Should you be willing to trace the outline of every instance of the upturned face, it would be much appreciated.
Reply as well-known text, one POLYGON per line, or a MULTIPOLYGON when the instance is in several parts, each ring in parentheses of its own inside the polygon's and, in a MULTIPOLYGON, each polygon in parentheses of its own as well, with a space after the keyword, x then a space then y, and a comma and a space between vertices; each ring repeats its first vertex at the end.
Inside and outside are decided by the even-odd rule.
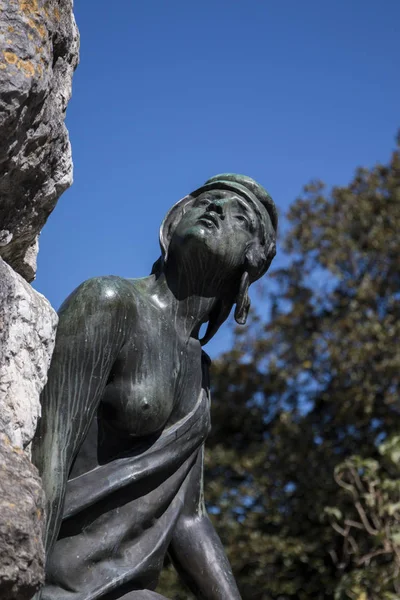
POLYGON ((255 236, 260 235, 260 226, 256 212, 246 199, 231 191, 217 190, 212 190, 199 195, 184 214, 177 225, 171 239, 170 246, 170 252, 178 253, 182 258, 182 251, 186 258, 190 257, 194 259, 209 260, 215 265, 215 261, 220 268, 236 270, 243 265, 246 249, 255 236))

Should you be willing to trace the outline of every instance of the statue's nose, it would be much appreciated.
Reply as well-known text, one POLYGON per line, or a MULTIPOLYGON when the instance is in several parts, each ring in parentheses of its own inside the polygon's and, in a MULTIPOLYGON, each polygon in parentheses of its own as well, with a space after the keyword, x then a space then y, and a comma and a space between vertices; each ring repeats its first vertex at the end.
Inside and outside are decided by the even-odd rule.
POLYGON ((225 200, 221 199, 219 200, 215 200, 211 202, 208 206, 208 210, 211 211, 215 212, 223 218, 224 218, 225 214, 225 207, 226 203, 225 200))

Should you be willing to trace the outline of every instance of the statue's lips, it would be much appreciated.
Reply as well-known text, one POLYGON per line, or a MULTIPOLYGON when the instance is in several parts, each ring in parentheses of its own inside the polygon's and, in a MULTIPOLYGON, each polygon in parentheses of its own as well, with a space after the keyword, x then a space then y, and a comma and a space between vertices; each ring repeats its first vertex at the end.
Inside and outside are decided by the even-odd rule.
POLYGON ((200 217, 199 221, 204 221, 208 228, 212 225, 214 225, 218 229, 220 225, 218 216, 215 215, 211 213, 206 213, 206 214, 201 217, 200 217))

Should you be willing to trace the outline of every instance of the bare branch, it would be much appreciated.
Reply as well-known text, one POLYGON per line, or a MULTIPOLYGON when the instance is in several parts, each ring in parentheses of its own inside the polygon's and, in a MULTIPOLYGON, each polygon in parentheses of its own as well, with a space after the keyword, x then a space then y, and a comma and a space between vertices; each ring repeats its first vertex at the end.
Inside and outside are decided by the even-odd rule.
POLYGON ((374 536, 378 535, 379 531, 374 529, 373 529, 368 520, 365 512, 360 502, 358 501, 356 502, 355 503, 355 507, 366 530, 369 534, 374 536))

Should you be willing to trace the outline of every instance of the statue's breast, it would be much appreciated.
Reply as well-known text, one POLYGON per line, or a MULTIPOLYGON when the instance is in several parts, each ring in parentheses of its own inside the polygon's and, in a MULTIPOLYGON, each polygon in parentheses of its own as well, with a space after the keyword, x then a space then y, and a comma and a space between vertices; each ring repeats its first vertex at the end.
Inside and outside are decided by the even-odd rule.
POLYGON ((166 423, 172 411, 174 398, 172 381, 157 384, 156 377, 143 378, 138 382, 132 377, 118 377, 107 385, 102 400, 103 416, 111 426, 131 436, 146 436, 160 430, 166 423))
POLYGON ((92 423, 76 459, 70 477, 76 477, 123 454, 142 451, 142 444, 152 443, 165 427, 169 427, 183 418, 193 409, 197 402, 203 386, 201 348, 198 341, 193 341, 188 344, 165 344, 152 342, 142 345, 134 341, 123 348, 113 367, 102 395, 97 414, 92 423))
POLYGON ((161 430, 168 421, 175 406, 182 394, 182 384, 185 388, 185 376, 187 357, 175 341, 173 345, 170 338, 162 344, 160 338, 154 339, 150 330, 146 336, 138 336, 127 343, 120 353, 114 365, 102 398, 103 413, 109 424, 115 428, 132 436, 143 437, 161 430))

